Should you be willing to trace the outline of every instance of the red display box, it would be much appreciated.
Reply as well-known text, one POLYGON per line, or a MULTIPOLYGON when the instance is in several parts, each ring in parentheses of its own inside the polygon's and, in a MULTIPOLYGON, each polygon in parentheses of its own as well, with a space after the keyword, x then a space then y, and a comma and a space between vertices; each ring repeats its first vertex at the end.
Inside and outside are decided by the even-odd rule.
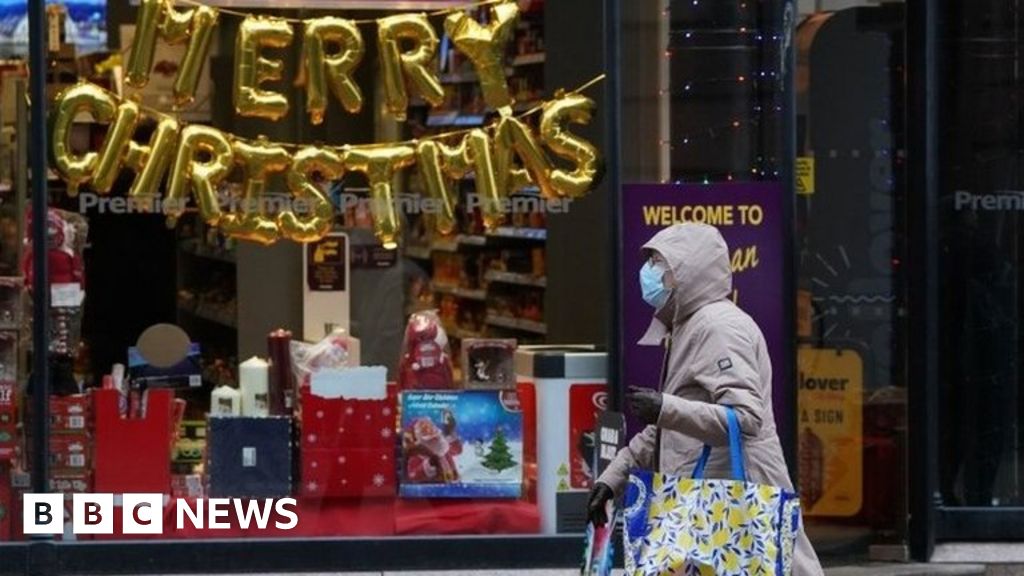
POLYGON ((304 498, 339 498, 394 497, 397 492, 396 466, 393 445, 383 449, 348 449, 302 450, 302 483, 300 487, 300 495, 304 498))
POLYGON ((0 463, 0 542, 11 540, 14 520, 14 495, 10 480, 10 470, 5 466, 0 463))
POLYGON ((390 382, 387 387, 387 398, 378 400, 329 399, 314 395, 304 388, 301 397, 301 483, 299 493, 304 498, 338 498, 393 497, 397 491, 397 477, 395 453, 397 443, 395 435, 398 388, 396 384, 390 382))
MULTIPOLYGON (((72 396, 60 397, 55 396, 50 398, 50 433, 85 433, 91 425, 90 395, 72 395, 72 396)), ((109 390, 103 392, 112 392, 115 396, 114 408, 117 409, 117 392, 109 390)))
POLYGON ((54 435, 50 437, 50 467, 77 470, 87 470, 91 469, 92 460, 91 455, 91 440, 88 435, 81 434, 54 435))
POLYGON ((17 410, 15 390, 15 381, 0 381, 0 462, 9 461, 13 458, 17 444, 17 410))
POLYGON ((93 475, 91 471, 71 470, 55 470, 50 473, 49 485, 51 493, 59 493, 67 495, 71 495, 77 493, 89 493, 93 492, 93 475))
POLYGON ((172 437, 172 409, 173 393, 168 390, 151 390, 147 392, 145 415, 141 418, 123 418, 119 411, 119 393, 115 390, 93 390, 95 426, 94 440, 95 488, 97 492, 127 493, 140 492, 169 494, 171 490, 170 464, 172 437))

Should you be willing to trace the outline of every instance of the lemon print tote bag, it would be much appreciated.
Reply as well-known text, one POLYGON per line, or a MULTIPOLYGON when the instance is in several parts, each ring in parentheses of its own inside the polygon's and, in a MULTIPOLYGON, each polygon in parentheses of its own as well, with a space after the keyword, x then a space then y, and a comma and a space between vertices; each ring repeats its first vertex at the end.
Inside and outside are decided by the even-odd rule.
POLYGON ((712 448, 706 444, 691 479, 644 471, 632 471, 625 496, 624 533, 626 573, 631 576, 790 576, 794 545, 800 523, 800 506, 797 494, 776 487, 746 482, 742 452, 742 441, 737 418, 733 408, 727 408, 732 479, 704 479, 704 471, 712 448))

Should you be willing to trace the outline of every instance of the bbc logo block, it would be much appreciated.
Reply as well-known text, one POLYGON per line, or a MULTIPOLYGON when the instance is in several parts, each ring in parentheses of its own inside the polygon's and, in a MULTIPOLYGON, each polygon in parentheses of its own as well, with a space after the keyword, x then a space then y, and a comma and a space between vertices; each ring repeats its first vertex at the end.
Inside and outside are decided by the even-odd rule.
MULTIPOLYGON (((114 494, 74 494, 70 505, 72 531, 76 534, 114 534, 114 515, 120 513, 122 519, 122 534, 162 534, 164 497, 160 494, 125 494, 121 499, 120 511, 116 505, 114 494)), ((50 535, 63 534, 66 520, 64 495, 58 494, 24 494, 23 532, 27 535, 50 535)))
MULTIPOLYGON (((25 493, 23 497, 23 532, 27 535, 62 535, 69 520, 74 534, 110 535, 115 533, 115 517, 121 517, 120 534, 133 535, 159 535, 164 533, 165 496, 161 494, 131 493, 119 495, 104 493, 78 493, 71 495, 71 508, 67 510, 65 497, 61 494, 37 494, 25 493), (70 518, 65 517, 65 512, 70 513, 70 518)), ((299 523, 297 501, 293 498, 272 499, 202 498, 193 501, 178 498, 174 503, 174 529, 181 530, 188 524, 197 529, 226 530, 236 526, 247 530, 251 527, 260 530, 293 530, 299 523)))

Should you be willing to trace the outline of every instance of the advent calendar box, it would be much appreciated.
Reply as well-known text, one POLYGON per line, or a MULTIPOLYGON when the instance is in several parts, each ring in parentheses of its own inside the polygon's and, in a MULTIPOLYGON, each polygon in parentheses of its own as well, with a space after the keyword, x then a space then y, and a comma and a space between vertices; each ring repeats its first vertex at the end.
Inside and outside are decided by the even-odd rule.
POLYGON ((290 496, 292 486, 291 465, 292 421, 290 417, 252 417, 210 416, 207 423, 207 455, 208 497, 275 498, 290 496))

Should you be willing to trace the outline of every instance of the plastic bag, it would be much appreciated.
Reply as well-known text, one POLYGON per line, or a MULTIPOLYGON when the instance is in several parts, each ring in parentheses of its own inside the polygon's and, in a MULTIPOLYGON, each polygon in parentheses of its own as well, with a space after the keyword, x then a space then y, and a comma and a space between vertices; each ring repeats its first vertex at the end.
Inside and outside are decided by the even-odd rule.
POLYGON ((341 369, 349 366, 349 351, 350 343, 347 331, 342 328, 337 328, 323 339, 316 343, 310 343, 299 341, 291 341, 290 346, 293 373, 296 382, 300 388, 309 386, 311 375, 316 372, 325 369, 341 369))

